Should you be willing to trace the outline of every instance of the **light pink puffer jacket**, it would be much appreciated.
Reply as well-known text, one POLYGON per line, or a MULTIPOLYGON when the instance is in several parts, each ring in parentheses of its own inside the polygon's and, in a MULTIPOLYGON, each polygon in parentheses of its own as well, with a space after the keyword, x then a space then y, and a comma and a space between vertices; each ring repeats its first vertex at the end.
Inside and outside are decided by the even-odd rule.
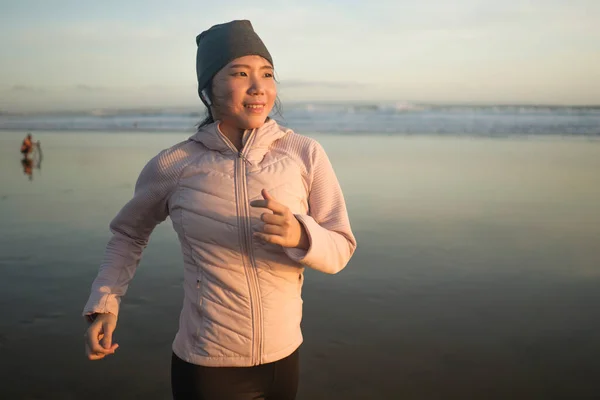
POLYGON ((203 366, 250 366, 276 361, 290 355, 301 343, 303 265, 332 275, 344 268, 356 248, 356 241, 351 231, 343 195, 326 153, 316 141, 282 128, 273 120, 268 120, 260 129, 245 131, 243 151, 239 152, 219 130, 217 122, 202 128, 188 140, 161 152, 145 166, 136 184, 134 197, 127 203, 110 224, 113 234, 83 313, 118 313, 120 300, 125 293, 153 229, 169 215, 180 240, 184 265, 184 298, 178 330, 173 343, 173 352, 183 360, 203 366), (269 210, 249 206, 250 201, 261 198, 263 188, 293 212, 306 229, 310 239, 309 251, 286 248, 254 240, 251 234, 261 228, 260 214, 269 210))

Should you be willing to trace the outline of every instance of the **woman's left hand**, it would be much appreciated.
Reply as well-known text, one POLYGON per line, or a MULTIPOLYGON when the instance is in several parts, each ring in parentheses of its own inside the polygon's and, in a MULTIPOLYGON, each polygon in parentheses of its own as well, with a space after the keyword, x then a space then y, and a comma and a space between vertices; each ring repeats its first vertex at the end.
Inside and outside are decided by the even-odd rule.
POLYGON ((266 242, 275 244, 290 248, 298 248, 308 250, 309 246, 309 239, 304 227, 297 219, 288 207, 278 202, 264 189, 261 192, 264 200, 255 200, 249 203, 253 207, 270 209, 273 213, 262 213, 261 220, 265 223, 261 232, 255 232, 254 236, 266 242))

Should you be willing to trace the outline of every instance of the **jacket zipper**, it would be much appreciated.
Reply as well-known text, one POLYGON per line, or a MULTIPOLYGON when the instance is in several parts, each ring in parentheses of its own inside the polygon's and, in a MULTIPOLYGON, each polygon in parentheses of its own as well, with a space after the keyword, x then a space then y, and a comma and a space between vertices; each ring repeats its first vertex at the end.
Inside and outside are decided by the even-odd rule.
POLYGON ((260 302, 260 298, 258 280, 258 276, 252 249, 252 232, 246 181, 246 160, 245 155, 250 147, 255 135, 255 131, 253 131, 242 149, 238 151, 229 140, 220 133, 218 134, 221 138, 237 156, 235 159, 236 187, 238 205, 243 214, 240 216, 242 237, 242 255, 243 265, 249 278, 249 282, 250 300, 252 312, 253 339, 252 348, 252 365, 259 365, 262 361, 262 310, 260 302))

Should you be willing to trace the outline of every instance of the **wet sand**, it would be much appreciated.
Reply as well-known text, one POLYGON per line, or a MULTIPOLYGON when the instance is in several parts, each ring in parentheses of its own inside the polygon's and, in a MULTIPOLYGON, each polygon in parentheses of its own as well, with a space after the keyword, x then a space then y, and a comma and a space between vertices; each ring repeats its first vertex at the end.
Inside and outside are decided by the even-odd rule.
MULTIPOLYGON (((600 312, 600 142, 581 139, 519 138, 478 139, 425 136, 385 137, 315 136, 328 151, 344 190, 359 248, 349 267, 334 277, 307 270, 304 291, 304 342, 301 352, 301 382, 298 399, 594 399, 600 392, 600 312)), ((45 146, 41 170, 33 169, 33 181, 29 181, 14 150, 22 138, 19 133, 0 132, 0 333, 0 397, 8 399, 169 399, 169 359, 181 303, 181 255, 169 220, 157 228, 123 304, 115 340, 121 345, 116 355, 99 362, 86 361, 83 351, 84 323, 79 316, 108 236, 107 223, 132 193, 134 180, 143 164, 159 150, 186 137, 178 134, 50 133, 33 135, 45 146)))

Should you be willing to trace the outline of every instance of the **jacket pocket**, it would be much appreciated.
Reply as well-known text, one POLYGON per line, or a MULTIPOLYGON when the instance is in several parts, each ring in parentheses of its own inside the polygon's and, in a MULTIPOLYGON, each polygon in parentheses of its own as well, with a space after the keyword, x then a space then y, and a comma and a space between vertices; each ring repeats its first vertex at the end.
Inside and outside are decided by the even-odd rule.
POLYGON ((194 307, 196 311, 194 314, 192 322, 194 327, 193 333, 194 341, 194 347, 201 352, 203 351, 202 338, 204 337, 205 317, 204 305, 203 296, 203 289, 204 284, 203 280, 202 271, 199 266, 196 275, 195 289, 195 293, 196 303, 194 307))
POLYGON ((196 276, 196 287, 197 301, 196 303, 203 315, 203 282, 204 280, 202 274, 202 269, 203 268, 199 267, 198 268, 196 276))

